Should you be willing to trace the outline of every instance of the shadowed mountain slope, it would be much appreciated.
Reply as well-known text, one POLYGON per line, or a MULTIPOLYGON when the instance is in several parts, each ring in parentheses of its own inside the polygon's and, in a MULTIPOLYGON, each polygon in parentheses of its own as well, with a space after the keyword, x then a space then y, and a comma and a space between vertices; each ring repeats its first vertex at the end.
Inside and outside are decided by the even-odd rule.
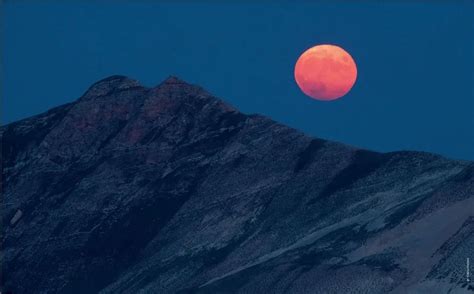
POLYGON ((77 101, 1 128, 3 177, 2 213, 3 289, 19 293, 384 293, 467 293, 474 288, 466 279, 466 257, 474 257, 474 164, 420 152, 378 153, 312 137, 258 115, 245 115, 199 88, 171 76, 155 88, 147 88, 124 76, 113 76, 96 83, 77 101))

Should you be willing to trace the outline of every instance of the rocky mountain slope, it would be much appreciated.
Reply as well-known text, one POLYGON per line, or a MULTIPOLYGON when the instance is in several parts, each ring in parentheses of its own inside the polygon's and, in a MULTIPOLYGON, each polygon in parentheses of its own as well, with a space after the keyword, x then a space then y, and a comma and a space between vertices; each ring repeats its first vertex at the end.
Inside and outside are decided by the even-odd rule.
POLYGON ((471 293, 474 285, 466 277, 466 257, 474 263, 474 164, 420 152, 377 153, 311 137, 259 115, 245 115, 199 88, 172 77, 154 88, 146 88, 126 77, 114 76, 95 83, 78 101, 2 127, 2 236, 3 290, 15 293, 446 293, 471 293))

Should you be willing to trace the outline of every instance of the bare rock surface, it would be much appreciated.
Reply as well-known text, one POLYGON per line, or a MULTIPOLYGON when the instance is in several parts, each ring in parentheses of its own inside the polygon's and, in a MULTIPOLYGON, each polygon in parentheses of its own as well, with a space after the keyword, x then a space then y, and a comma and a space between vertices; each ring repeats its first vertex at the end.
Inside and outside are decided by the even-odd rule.
POLYGON ((171 77, 152 89, 143 87, 137 81, 121 76, 113 76, 96 83, 78 100, 33 117, 1 127, 2 145, 2 240, 3 290, 19 293, 471 293, 474 289, 466 276, 466 257, 474 263, 474 166, 473 162, 450 160, 434 154, 419 152, 377 153, 309 136, 259 115, 245 115, 200 88, 171 77))

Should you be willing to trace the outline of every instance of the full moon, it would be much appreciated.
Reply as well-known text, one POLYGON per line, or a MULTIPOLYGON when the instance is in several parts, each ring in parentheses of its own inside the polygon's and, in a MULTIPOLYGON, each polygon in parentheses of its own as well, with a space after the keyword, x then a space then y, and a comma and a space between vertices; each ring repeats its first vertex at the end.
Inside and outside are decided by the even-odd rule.
POLYGON ((337 99, 347 94, 353 86, 357 77, 357 67, 351 55, 339 46, 331 45, 317 45, 305 51, 298 59, 295 66, 294 74, 296 82, 301 90, 307 95, 318 100, 329 101, 337 99))

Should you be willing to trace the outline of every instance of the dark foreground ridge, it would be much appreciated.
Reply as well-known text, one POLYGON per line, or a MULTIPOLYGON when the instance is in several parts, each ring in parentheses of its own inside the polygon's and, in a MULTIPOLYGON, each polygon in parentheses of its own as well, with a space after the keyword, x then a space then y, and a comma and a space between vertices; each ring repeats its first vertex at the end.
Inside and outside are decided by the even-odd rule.
POLYGON ((142 87, 137 81, 121 76, 114 76, 95 83, 77 102, 55 108, 45 113, 1 127, 3 177, 2 238, 3 290, 15 293, 380 293, 468 293, 473 290, 466 277, 466 257, 474 258, 474 164, 418 152, 376 153, 308 136, 259 115, 245 115, 199 88, 171 76, 155 88, 142 87))

